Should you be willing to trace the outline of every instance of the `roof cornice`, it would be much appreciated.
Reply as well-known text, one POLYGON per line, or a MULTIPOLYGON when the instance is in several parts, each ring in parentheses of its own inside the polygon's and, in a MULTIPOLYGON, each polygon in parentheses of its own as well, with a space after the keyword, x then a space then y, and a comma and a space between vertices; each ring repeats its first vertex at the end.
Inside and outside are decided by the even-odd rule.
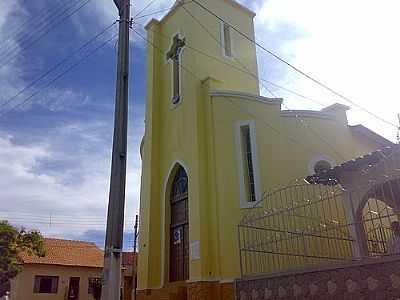
POLYGON ((282 105, 281 104, 283 100, 282 98, 269 98, 256 95, 248 93, 235 91, 219 90, 217 91, 211 91, 210 90, 209 95, 213 97, 228 97, 237 98, 254 101, 270 104, 278 105, 282 105))
MULTIPOLYGON (((185 5, 191 2, 192 1, 188 1, 186 4, 184 0, 179 0, 177 1, 176 1, 173 7, 169 10, 167 14, 162 17, 159 21, 153 18, 153 19, 148 22, 145 26, 146 31, 151 25, 153 24, 151 23, 156 23, 158 24, 163 22, 173 14, 183 5, 185 5)), ((243 12, 247 14, 251 17, 254 18, 256 15, 256 13, 252 11, 248 8, 237 2, 233 0, 222 0, 225 2, 236 8, 240 9, 243 12)))
POLYGON ((309 118, 317 118, 322 119, 335 120, 334 116, 331 114, 325 113, 320 111, 302 110, 288 110, 284 111, 281 111, 281 116, 284 117, 291 117, 298 118, 296 117, 309 118))

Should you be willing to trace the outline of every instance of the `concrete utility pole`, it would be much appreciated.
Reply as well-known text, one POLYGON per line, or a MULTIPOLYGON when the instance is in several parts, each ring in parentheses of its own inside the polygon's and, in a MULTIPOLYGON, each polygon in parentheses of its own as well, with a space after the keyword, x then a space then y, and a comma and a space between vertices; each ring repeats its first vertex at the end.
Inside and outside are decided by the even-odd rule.
POLYGON ((126 174, 127 148, 128 103, 129 56, 130 5, 130 0, 114 0, 119 12, 120 19, 119 24, 118 66, 117 71, 116 96, 114 130, 112 159, 110 189, 108 209, 106 237, 104 257, 103 282, 101 300, 120 300, 121 292, 121 258, 123 246, 123 234, 124 220, 125 198, 126 174))
POLYGON ((137 248, 138 230, 138 216, 137 214, 135 219, 134 234, 134 261, 133 272, 132 277, 133 275, 133 285, 132 300, 136 300, 137 284, 137 248))

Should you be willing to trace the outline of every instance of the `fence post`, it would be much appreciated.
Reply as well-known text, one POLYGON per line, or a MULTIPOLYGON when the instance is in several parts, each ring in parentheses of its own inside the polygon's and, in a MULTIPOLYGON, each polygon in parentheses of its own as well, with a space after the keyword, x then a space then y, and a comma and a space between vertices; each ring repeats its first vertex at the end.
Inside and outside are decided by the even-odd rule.
POLYGON ((241 239, 240 229, 240 225, 237 226, 238 230, 238 238, 239 252, 240 268, 241 279, 242 277, 243 279, 243 269, 242 256, 241 239))
POLYGON ((356 258, 368 257, 368 246, 365 238, 364 229, 363 225, 361 221, 357 219, 357 215, 354 208, 353 198, 352 194, 353 192, 347 190, 343 192, 344 198, 344 203, 345 205, 347 222, 349 226, 350 233, 355 242, 352 243, 353 257, 356 258))

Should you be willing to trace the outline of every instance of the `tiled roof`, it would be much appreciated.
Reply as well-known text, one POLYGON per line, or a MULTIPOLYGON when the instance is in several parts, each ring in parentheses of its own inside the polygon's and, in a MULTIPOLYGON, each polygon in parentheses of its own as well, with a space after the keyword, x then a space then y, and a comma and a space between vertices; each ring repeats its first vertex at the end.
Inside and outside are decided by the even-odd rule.
POLYGON ((345 162, 340 165, 336 166, 331 169, 320 174, 315 174, 307 177, 306 180, 307 182, 315 184, 327 184, 333 185, 338 183, 339 181, 340 174, 345 171, 355 171, 360 169, 366 166, 372 167, 377 164, 382 160, 394 154, 399 155, 400 151, 400 145, 394 145, 390 147, 389 146, 382 149, 377 150, 367 154, 345 162))
POLYGON ((100 249, 93 243, 77 241, 54 239, 46 239, 44 241, 44 246, 46 253, 46 257, 42 258, 24 253, 20 256, 24 264, 38 264, 55 265, 70 266, 93 267, 103 268, 103 251, 100 249))
POLYGON ((350 129, 352 133, 358 134, 366 137, 374 141, 379 144, 381 148, 383 148, 389 146, 394 146, 394 144, 390 141, 378 134, 373 131, 362 125, 355 125, 353 126, 349 126, 350 129))

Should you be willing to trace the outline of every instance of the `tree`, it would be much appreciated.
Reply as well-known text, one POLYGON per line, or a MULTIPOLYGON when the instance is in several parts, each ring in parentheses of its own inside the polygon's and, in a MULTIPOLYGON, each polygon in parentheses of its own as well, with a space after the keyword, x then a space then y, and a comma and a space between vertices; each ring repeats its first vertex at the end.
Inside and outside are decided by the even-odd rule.
POLYGON ((19 256, 22 252, 26 252, 30 255, 36 255, 43 258, 45 254, 42 235, 37 231, 27 231, 23 229, 18 230, 6 221, 0 221, 0 297, 4 297, 10 289, 10 280, 16 277, 21 270, 21 266, 19 256))

